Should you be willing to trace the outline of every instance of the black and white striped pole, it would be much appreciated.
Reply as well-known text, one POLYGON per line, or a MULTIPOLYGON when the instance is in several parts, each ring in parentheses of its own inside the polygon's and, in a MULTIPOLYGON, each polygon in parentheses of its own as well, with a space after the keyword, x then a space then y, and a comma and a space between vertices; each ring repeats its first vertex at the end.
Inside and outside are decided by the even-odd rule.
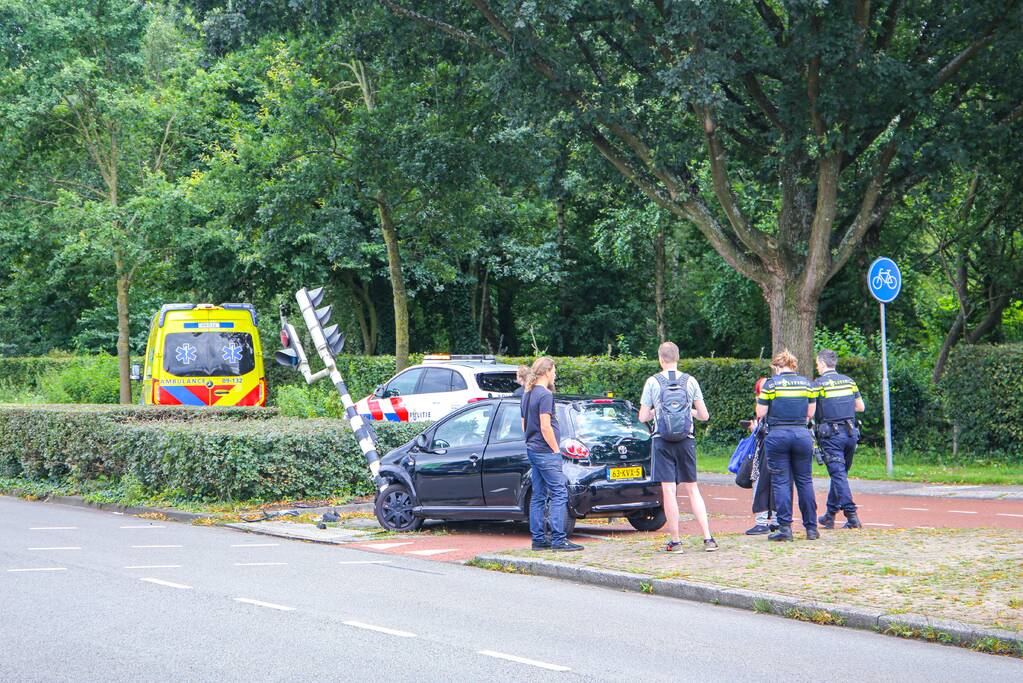
POLYGON ((378 487, 384 484, 379 477, 379 458, 375 433, 372 428, 357 412, 346 385, 337 367, 335 358, 344 347, 345 337, 339 331, 337 325, 324 326, 329 320, 332 311, 330 306, 318 308, 324 297, 323 288, 308 290, 301 288, 296 293, 295 297, 318 354, 325 367, 316 373, 312 373, 295 328, 282 319, 281 339, 285 349, 276 353, 277 362, 299 369, 309 385, 323 377, 329 377, 340 395, 347 419, 378 487))

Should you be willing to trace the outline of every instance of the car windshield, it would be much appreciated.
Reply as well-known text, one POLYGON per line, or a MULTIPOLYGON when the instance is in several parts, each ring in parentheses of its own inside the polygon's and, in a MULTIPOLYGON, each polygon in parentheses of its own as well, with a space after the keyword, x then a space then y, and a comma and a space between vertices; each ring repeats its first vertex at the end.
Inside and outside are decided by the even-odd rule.
POLYGON ((477 382, 481 390, 490 392, 505 393, 511 393, 519 386, 516 380, 516 372, 486 372, 475 375, 477 382))
POLYGON ((182 377, 202 377, 239 376, 253 371, 255 364, 253 342, 250 334, 238 332, 186 332, 166 334, 163 352, 163 360, 164 370, 172 375, 182 377))
POLYGON ((576 434, 582 442, 596 442, 625 437, 644 441, 650 439, 650 433, 647 427, 639 421, 637 411, 622 403, 586 403, 581 405, 579 410, 570 411, 573 417, 576 434))

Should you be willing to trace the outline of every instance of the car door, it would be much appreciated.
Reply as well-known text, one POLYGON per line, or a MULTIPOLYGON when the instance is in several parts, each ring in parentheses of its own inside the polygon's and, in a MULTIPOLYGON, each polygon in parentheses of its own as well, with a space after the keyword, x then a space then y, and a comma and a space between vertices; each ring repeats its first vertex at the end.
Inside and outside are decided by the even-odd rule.
POLYGON ((413 475, 417 496, 422 506, 429 507, 453 507, 480 506, 484 505, 481 471, 487 435, 495 406, 489 403, 477 406, 450 416, 429 432, 427 448, 416 454, 413 475))
POLYGON ((522 484, 530 469, 530 465, 526 453, 524 435, 521 424, 520 403, 516 401, 502 401, 497 411, 483 459, 482 480, 484 500, 488 506, 517 506, 520 500, 522 484))
POLYGON ((395 376, 384 386, 380 398, 369 401, 369 408, 373 418, 379 420, 404 421, 419 421, 432 419, 429 414, 428 407, 423 404, 418 393, 417 388, 424 373, 424 368, 411 368, 395 376))
POLYGON ((430 419, 439 419, 464 404, 453 405, 451 401, 452 393, 452 384, 456 375, 451 369, 445 368, 432 367, 426 368, 417 390, 417 400, 421 402, 431 414, 430 419))

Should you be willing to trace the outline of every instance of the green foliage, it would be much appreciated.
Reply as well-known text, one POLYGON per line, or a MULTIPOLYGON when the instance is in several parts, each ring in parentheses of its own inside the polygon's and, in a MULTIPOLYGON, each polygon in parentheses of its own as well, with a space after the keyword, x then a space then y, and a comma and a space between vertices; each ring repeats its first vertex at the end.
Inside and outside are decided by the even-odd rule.
POLYGON ((1023 441, 1023 344, 1001 345, 961 345, 953 351, 945 374, 940 384, 941 398, 947 415, 957 434, 959 449, 974 454, 1008 454, 1015 459, 1019 459, 1020 445, 1023 441))
POLYGON ((822 327, 816 328, 814 336, 814 349, 829 348, 835 351, 840 358, 855 357, 866 357, 873 354, 873 345, 862 330, 846 323, 840 331, 835 332, 822 327))
MULTIPOLYGON (((374 489, 360 449, 345 422, 322 419, 305 420, 279 417, 271 410, 246 408, 198 410, 167 408, 75 406, 1 406, 0 411, 0 477, 22 477, 31 480, 91 480, 116 477, 136 497, 163 490, 179 491, 183 499, 202 500, 279 499, 369 493, 374 489)), ((413 439, 423 425, 387 424, 376 426, 382 452, 413 439)))

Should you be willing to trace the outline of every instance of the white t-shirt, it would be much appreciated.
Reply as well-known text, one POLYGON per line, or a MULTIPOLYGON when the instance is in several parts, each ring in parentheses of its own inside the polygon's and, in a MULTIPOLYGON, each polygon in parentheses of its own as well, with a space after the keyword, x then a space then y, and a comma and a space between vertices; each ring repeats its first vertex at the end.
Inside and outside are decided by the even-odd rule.
MULTIPOLYGON (((655 436, 656 434, 656 405, 661 393, 661 386, 655 375, 650 377, 645 383, 641 398, 641 404, 655 411, 655 436)), ((686 391, 692 402, 704 400, 701 387, 696 379, 690 375, 686 384, 686 391)), ((663 371, 659 374, 670 380, 669 373, 674 371, 676 379, 680 378, 683 373, 677 369, 673 371, 663 371)))

